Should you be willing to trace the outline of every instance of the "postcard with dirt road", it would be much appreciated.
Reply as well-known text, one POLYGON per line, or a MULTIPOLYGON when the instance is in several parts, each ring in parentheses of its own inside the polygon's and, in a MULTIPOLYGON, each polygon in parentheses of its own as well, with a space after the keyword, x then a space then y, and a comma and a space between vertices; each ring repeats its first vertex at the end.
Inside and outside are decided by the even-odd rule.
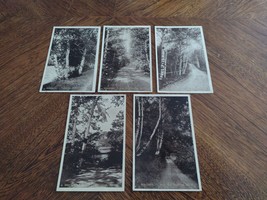
POLYGON ((102 45, 102 51, 98 90, 100 92, 152 92, 151 55, 151 26, 104 26, 102 45))
POLYGON ((124 191, 124 177, 125 155, 125 143, 126 97, 125 95, 71 95, 65 135, 63 147, 57 187, 57 191, 124 191))
POLYGON ((100 35, 100 27, 84 26, 72 26, 68 27, 62 26, 64 27, 54 27, 52 35, 49 49, 44 72, 40 90, 40 92, 95 92, 97 67, 98 63, 98 58, 100 35))
POLYGON ((156 55, 157 77, 157 91, 160 93, 213 93, 212 83, 210 73, 206 49, 202 27, 200 26, 156 26, 155 29, 156 55))
POLYGON ((134 103, 133 109, 134 113, 133 120, 133 191, 201 191, 201 185, 198 162, 191 109, 190 95, 165 95, 161 94, 155 95, 141 95, 136 94, 133 99, 134 103))

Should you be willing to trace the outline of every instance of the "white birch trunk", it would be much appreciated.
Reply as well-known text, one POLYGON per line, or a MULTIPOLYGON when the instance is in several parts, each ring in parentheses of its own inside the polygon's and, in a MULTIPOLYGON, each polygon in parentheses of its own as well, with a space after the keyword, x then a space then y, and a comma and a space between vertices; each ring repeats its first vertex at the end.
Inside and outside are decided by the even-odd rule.
POLYGON ((56 54, 54 54, 55 63, 55 67, 57 70, 59 66, 58 63, 58 59, 56 54))
POLYGON ((65 57, 66 61, 66 63, 65 68, 68 69, 69 67, 69 62, 70 48, 70 44, 68 40, 67 44, 67 48, 65 57))
POLYGON ((79 75, 81 75, 84 67, 85 62, 85 58, 87 51, 86 47, 83 52, 82 58, 80 63, 78 73, 79 71, 79 75))
POLYGON ((75 142, 76 128, 77 120, 77 116, 73 116, 75 117, 73 126, 72 137, 71 146, 73 147, 75 142))
MULTIPOLYGON (((88 120, 87 124, 84 138, 87 139, 89 135, 90 131, 91 124, 92 120, 92 117, 94 113, 95 108, 97 104, 98 98, 96 98, 92 106, 91 112, 90 112, 88 116, 88 120)), ((85 148, 86 150, 87 142, 83 142, 82 148, 82 152, 84 152, 85 148)))
POLYGON ((105 45, 104 58, 103 60, 105 61, 106 59, 108 47, 109 37, 109 30, 107 27, 106 31, 107 29, 106 36, 105 45))
POLYGON ((148 44, 147 44, 149 40, 147 39, 145 42, 145 51, 147 63, 149 64, 149 53, 147 49, 148 49, 148 44))
POLYGON ((140 130, 139 137, 137 147, 137 151, 139 151, 141 142, 141 140, 143 132, 143 125, 144 113, 143 98, 141 98, 141 115, 140 130))
POLYGON ((166 78, 167 70, 167 64, 168 54, 168 50, 166 50, 165 53, 166 54, 165 57, 164 70, 164 72, 163 77, 166 78))
POLYGON ((188 57, 186 57, 185 63, 182 74, 185 74, 187 68, 188 62, 188 57))
POLYGON ((181 55, 180 58, 179 71, 179 75, 180 77, 182 73, 183 61, 183 55, 181 55))
POLYGON ((138 140, 139 135, 140 131, 140 123, 141 113, 140 98, 141 98, 140 96, 137 100, 138 111, 137 126, 135 138, 136 143, 138 140))
POLYGON ((155 134, 158 127, 159 123, 160 122, 162 113, 161 112, 161 99, 159 96, 159 117, 152 133, 150 136, 150 137, 148 141, 144 147, 142 149, 136 156, 141 156, 144 151, 146 150, 150 143, 152 139, 155 134))
POLYGON ((195 54, 196 64, 198 69, 200 69, 200 65, 199 60, 197 54, 195 54))

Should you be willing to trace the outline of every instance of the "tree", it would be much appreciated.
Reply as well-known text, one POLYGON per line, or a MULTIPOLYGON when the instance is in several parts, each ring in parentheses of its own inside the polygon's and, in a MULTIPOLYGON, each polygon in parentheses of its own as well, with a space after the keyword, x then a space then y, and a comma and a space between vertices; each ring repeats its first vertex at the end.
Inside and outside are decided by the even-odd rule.
POLYGON ((143 132, 143 128, 144 114, 144 102, 143 97, 139 97, 137 98, 138 106, 137 104, 138 110, 138 116, 137 127, 135 140, 136 142, 136 151, 139 151, 140 149, 141 140, 143 132))
POLYGON ((108 135, 109 139, 109 143, 110 143, 112 147, 112 151, 118 152, 122 152, 123 139, 124 121, 124 111, 119 111, 112 123, 112 127, 108 135))
MULTIPOLYGON (((164 97, 140 97, 136 99, 137 104, 136 113, 137 111, 136 120, 136 144, 135 142, 136 150, 136 155, 141 156, 148 148, 154 139, 155 140, 153 149, 155 149, 154 155, 159 155, 164 142, 165 141, 175 141, 176 134, 173 133, 181 134, 190 133, 191 131, 189 111, 188 102, 186 98, 164 97), (145 119, 145 125, 146 126, 142 125, 142 133, 140 132, 141 128, 141 116, 144 112, 148 115, 145 119), (155 112, 158 112, 157 118, 155 118, 155 112), (141 106, 141 101, 145 102, 142 107, 141 106), (150 134, 147 133, 151 130, 150 134), (148 140, 145 143, 144 140, 148 140)), ((180 136, 177 138, 180 139, 180 136)))
POLYGON ((160 80, 160 87, 166 86, 173 81, 176 81, 186 77, 189 72, 188 68, 189 64, 197 65, 195 66, 202 70, 206 71, 205 59, 203 56, 204 54, 202 46, 202 42, 201 33, 199 28, 174 28, 170 29, 164 28, 158 28, 156 34, 157 39, 158 69, 158 76, 160 80))
POLYGON ((86 148, 88 141, 88 137, 90 134, 90 130, 92 126, 93 128, 94 123, 94 119, 96 121, 104 122, 107 121, 108 114, 107 112, 107 108, 104 108, 104 104, 100 101, 103 100, 101 96, 96 96, 98 97, 89 97, 93 99, 88 103, 86 105, 85 103, 87 115, 85 117, 87 118, 86 123, 86 127, 84 135, 84 139, 82 147, 82 152, 84 152, 86 148))
POLYGON ((159 105, 158 106, 159 112, 158 119, 153 131, 150 136, 148 141, 139 152, 138 154, 137 152, 137 156, 141 156, 142 154, 147 148, 150 144, 150 143, 154 136, 156 132, 160 121, 162 116, 162 112, 161 107, 162 106, 161 103, 161 98, 158 98, 159 105))
POLYGON ((66 79, 77 76, 81 75, 84 70, 87 55, 90 54, 95 55, 97 39, 97 29, 75 28, 57 28, 55 30, 51 50, 50 55, 51 59, 54 64, 59 80, 66 79))

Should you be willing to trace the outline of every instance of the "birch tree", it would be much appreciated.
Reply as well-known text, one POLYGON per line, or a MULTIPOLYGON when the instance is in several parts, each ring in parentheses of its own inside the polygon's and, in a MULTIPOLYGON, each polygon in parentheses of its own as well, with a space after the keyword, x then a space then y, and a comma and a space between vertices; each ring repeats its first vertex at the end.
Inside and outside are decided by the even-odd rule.
POLYGON ((135 140, 136 142, 136 151, 139 151, 142 137, 143 133, 143 129, 144 113, 144 99, 143 97, 139 97, 137 98, 138 106, 138 116, 137 127, 135 140))
POLYGON ((159 125, 162 115, 161 104, 161 99, 159 96, 158 100, 159 104, 158 102, 158 107, 159 111, 158 118, 157 122, 153 130, 153 131, 150 136, 148 141, 143 147, 136 155, 137 156, 141 156, 146 149, 147 149, 155 134, 159 125))
POLYGON ((107 108, 104 107, 104 104, 101 103, 102 97, 99 96, 95 97, 90 97, 93 98, 91 102, 87 103, 87 110, 86 108, 87 114, 87 119, 86 126, 85 130, 83 143, 82 147, 82 151, 83 153, 86 149, 88 137, 90 134, 91 133, 90 130, 92 127, 93 122, 95 123, 100 122, 105 122, 107 121, 107 117, 109 116, 107 112, 107 108), (96 121, 93 121, 94 119, 96 121))

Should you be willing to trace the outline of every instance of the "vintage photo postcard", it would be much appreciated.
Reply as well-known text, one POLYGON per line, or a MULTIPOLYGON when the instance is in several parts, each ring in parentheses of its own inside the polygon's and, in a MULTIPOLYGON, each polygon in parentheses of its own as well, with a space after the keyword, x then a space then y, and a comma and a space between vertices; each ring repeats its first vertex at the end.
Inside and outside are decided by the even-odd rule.
POLYGON ((40 90, 40 92, 95 92, 96 79, 100 36, 100 27, 82 26, 72 26, 70 27, 54 27, 52 35, 49 49, 44 72, 40 90))
POLYGON ((151 52, 151 26, 104 26, 102 45, 102 51, 98 90, 100 92, 152 92, 151 52))
POLYGON ((201 191, 201 185, 196 146, 191 109, 190 95, 134 95, 133 103, 134 101, 133 109, 134 113, 133 120, 133 191, 201 191))
POLYGON ((124 191, 125 144, 126 96, 124 95, 71 95, 70 99, 69 108, 62 154, 57 186, 57 191, 124 191))
POLYGON ((157 86, 157 91, 160 93, 213 93, 213 90, 208 61, 204 38, 203 31, 201 26, 155 26, 156 50, 157 86))

